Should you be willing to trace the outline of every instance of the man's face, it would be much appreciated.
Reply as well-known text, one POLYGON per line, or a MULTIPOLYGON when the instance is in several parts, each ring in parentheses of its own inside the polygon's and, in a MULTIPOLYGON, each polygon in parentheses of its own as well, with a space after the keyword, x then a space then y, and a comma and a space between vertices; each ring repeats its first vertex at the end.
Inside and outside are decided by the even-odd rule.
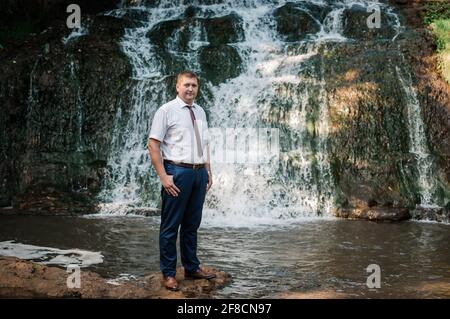
POLYGON ((193 102, 196 97, 198 93, 198 82, 196 78, 192 78, 184 76, 182 76, 178 81, 176 85, 176 89, 179 96, 183 101, 189 104, 193 102))

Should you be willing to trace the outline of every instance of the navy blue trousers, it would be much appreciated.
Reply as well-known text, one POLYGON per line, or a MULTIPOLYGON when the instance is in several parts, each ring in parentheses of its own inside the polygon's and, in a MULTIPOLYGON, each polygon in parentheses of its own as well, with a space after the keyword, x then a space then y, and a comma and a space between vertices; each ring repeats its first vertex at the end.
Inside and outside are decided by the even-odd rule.
POLYGON ((175 185, 181 190, 177 197, 173 196, 166 192, 164 188, 161 189, 162 201, 161 220, 159 241, 160 249, 160 269, 164 276, 175 276, 176 272, 177 258, 177 254, 176 243, 179 230, 180 232, 180 252, 182 264, 186 271, 190 272, 194 272, 198 270, 200 265, 197 255, 197 231, 201 222, 203 205, 205 199, 208 176, 205 168, 198 169, 186 168, 167 163, 163 164, 168 175, 173 175, 175 185))

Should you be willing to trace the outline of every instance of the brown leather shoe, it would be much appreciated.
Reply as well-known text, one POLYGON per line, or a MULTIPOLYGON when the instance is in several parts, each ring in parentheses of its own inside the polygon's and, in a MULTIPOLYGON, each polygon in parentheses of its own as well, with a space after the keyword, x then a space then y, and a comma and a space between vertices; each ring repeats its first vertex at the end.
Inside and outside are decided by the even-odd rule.
POLYGON ((192 273, 185 271, 185 279, 211 279, 216 278, 216 275, 213 273, 204 271, 203 269, 200 269, 195 272, 192 273))
POLYGON ((179 289, 177 281, 175 277, 167 276, 163 276, 164 284, 165 288, 172 291, 178 291, 179 289))

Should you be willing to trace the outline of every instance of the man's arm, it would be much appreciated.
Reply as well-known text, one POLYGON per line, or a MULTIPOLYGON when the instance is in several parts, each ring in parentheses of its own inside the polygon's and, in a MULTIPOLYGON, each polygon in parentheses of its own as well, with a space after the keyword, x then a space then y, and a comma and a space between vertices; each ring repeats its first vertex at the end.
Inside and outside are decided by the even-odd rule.
POLYGON ((173 196, 177 196, 180 191, 176 186, 173 181, 173 176, 167 174, 164 167, 160 149, 161 142, 153 138, 149 138, 147 144, 151 162, 155 169, 160 179, 162 185, 167 192, 173 196))

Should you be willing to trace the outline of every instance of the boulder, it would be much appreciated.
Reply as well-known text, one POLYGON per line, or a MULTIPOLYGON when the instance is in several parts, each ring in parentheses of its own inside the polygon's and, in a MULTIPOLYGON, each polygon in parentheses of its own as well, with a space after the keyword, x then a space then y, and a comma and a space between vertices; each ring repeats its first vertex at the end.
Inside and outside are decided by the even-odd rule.
POLYGON ((325 12, 324 8, 310 4, 306 8, 304 4, 296 4, 289 2, 274 11, 274 15, 277 22, 277 29, 280 34, 284 36, 284 41, 299 41, 304 39, 309 35, 314 34, 320 31, 321 25, 320 15, 312 13, 311 10, 317 11, 321 10, 325 12))
POLYGON ((450 202, 448 203, 446 207, 415 207, 417 208, 411 210, 411 212, 412 218, 416 220, 431 221, 447 223, 450 223, 450 202))
MULTIPOLYGON (((209 271, 214 272, 217 277, 211 280, 184 280, 183 275, 176 275, 181 289, 176 292, 168 291, 163 285, 161 273, 150 273, 136 280, 119 282, 104 278, 94 272, 81 268, 80 279, 80 288, 71 288, 67 285, 68 277, 72 274, 58 267, 44 265, 30 261, 23 260, 13 257, 0 257, 0 298, 80 298, 84 299, 111 298, 118 299, 125 298, 129 299, 162 298, 174 299, 183 298, 210 298, 214 291, 221 288, 229 283, 231 279, 230 275, 212 268, 204 267, 209 271)), ((183 274, 183 270, 179 268, 176 273, 183 274)))
POLYGON ((343 16, 344 22, 344 26, 343 35, 349 38, 363 41, 378 40, 391 40, 396 34, 394 17, 387 14, 385 10, 381 10, 380 19, 380 28, 375 27, 370 29, 368 23, 368 18, 372 15, 374 11, 367 11, 367 8, 357 4, 355 4, 349 8, 344 10, 343 16))
POLYGON ((185 47, 186 47, 189 40, 189 34, 186 29, 189 24, 189 21, 182 19, 176 19, 170 20, 162 21, 158 23, 147 33, 147 37, 148 37, 156 44, 163 47, 167 45, 166 41, 170 38, 174 36, 175 32, 179 32, 180 50, 185 47))
POLYGON ((241 18, 235 13, 233 13, 228 15, 220 17, 214 18, 209 18, 202 21, 206 30, 208 40, 211 45, 218 45, 237 42, 243 41, 244 37, 243 23, 241 18))
POLYGON ((242 41, 244 38, 244 34, 242 20, 235 12, 225 16, 210 18, 195 18, 196 12, 192 7, 188 7, 185 14, 185 18, 163 21, 156 24, 146 35, 158 46, 165 47, 171 42, 179 51, 186 50, 192 34, 191 29, 198 28, 207 32, 201 35, 201 41, 207 41, 212 45, 218 45, 242 41))
POLYGON ((341 208, 337 209, 336 214, 337 218, 338 217, 350 219, 360 219, 372 221, 381 221, 396 222, 410 219, 411 216, 407 208, 397 208, 375 207, 370 207, 368 208, 341 208))
MULTIPOLYGON (((121 51, 118 42, 123 33, 126 22, 121 19, 103 16, 91 17, 86 14, 85 19, 92 28, 92 32, 84 36, 77 38, 65 45, 62 40, 69 32, 64 24, 55 24, 44 32, 28 39, 18 47, 8 47, 0 53, 3 63, 1 67, 2 80, 0 86, 0 108, 3 114, 0 120, 0 130, 9 133, 2 135, 0 146, 6 151, 0 155, 0 202, 4 207, 14 203, 15 208, 23 207, 22 202, 29 198, 36 202, 39 189, 48 187, 57 189, 63 193, 59 198, 67 198, 67 194, 72 192, 75 197, 80 190, 91 195, 99 191, 111 141, 111 133, 119 103, 127 105, 126 85, 131 73, 131 68, 127 59, 121 51), (33 90, 30 96, 30 82, 33 90)), ((51 194, 44 191, 41 203, 44 210, 48 206, 44 204, 46 196, 51 194)), ((126 108, 121 110, 126 114, 126 108)))
POLYGON ((210 45, 201 48, 200 57, 199 56, 202 72, 202 78, 206 79, 217 85, 227 80, 238 76, 242 70, 242 59, 234 47, 227 45, 210 45))

